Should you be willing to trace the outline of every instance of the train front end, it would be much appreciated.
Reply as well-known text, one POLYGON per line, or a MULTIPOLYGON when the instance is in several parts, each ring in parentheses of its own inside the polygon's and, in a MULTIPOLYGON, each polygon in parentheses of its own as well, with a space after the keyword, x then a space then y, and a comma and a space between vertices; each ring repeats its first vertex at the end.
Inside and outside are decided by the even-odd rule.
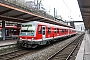
POLYGON ((32 48, 33 46, 33 48, 37 46, 38 45, 34 43, 36 42, 32 41, 35 39, 35 32, 37 28, 36 29, 36 24, 30 23, 23 23, 21 29, 19 37, 19 40, 17 41, 17 45, 21 47, 32 48))

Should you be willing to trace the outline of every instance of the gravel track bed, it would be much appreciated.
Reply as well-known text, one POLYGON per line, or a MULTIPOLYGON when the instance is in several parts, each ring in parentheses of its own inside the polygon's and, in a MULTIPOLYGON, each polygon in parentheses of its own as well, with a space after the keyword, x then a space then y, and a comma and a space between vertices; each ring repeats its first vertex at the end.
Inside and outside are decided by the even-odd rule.
POLYGON ((46 48, 41 50, 37 52, 32 54, 28 54, 19 58, 15 59, 12 60, 45 60, 53 54, 59 50, 64 46, 72 41, 76 38, 80 36, 81 35, 77 35, 73 37, 60 42, 52 45, 48 47, 46 47, 46 48))

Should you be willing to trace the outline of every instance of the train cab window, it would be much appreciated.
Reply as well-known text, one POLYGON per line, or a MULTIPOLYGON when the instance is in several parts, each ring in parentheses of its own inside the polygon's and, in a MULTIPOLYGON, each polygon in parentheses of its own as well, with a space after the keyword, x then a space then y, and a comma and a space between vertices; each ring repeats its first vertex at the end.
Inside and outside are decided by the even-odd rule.
POLYGON ((56 33, 56 28, 54 28, 54 33, 56 33))
POLYGON ((49 26, 48 28, 48 34, 52 33, 51 32, 51 30, 49 26))
POLYGON ((42 32, 42 26, 39 26, 38 29, 38 34, 41 34, 42 32))

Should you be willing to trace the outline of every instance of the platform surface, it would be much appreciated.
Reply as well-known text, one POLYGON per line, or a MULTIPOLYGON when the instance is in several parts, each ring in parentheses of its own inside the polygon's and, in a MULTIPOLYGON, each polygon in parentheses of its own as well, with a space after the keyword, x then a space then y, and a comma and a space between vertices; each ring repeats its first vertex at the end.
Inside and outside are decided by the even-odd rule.
POLYGON ((6 45, 13 44, 17 43, 17 40, 3 40, 5 41, 0 41, 0 46, 6 45))
POLYGON ((79 50, 75 60, 90 60, 90 34, 86 33, 85 32, 84 38, 82 42, 81 46, 79 50))

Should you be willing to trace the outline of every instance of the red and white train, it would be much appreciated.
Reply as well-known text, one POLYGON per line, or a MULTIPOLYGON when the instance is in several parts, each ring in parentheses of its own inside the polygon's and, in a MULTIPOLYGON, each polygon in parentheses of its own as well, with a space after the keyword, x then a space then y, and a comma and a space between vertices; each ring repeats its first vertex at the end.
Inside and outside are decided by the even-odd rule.
POLYGON ((63 37, 67 37, 73 35, 77 34, 76 33, 76 30, 72 28, 61 26, 50 24, 42 22, 32 21, 34 22, 22 23, 21 32, 20 30, 19 40, 17 41, 18 45, 24 47, 29 48, 33 48, 39 45, 44 45, 49 43, 55 39, 63 37))

